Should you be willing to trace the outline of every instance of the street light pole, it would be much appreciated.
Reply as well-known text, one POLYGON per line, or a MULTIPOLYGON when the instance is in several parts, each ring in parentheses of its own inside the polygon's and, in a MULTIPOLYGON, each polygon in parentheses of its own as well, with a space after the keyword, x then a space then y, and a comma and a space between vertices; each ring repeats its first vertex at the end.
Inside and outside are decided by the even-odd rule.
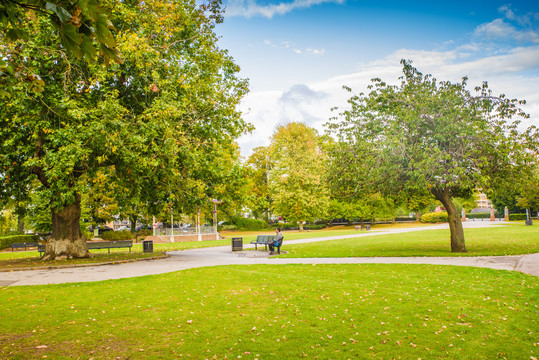
POLYGON ((174 243, 173 222, 173 208, 171 205, 170 209, 171 215, 171 239, 170 237, 171 243, 174 243))
POLYGON ((219 240, 219 237, 217 229, 217 204, 219 204, 222 202, 216 199, 215 199, 210 200, 214 203, 213 219, 213 223, 215 230, 216 236, 216 240, 219 240))

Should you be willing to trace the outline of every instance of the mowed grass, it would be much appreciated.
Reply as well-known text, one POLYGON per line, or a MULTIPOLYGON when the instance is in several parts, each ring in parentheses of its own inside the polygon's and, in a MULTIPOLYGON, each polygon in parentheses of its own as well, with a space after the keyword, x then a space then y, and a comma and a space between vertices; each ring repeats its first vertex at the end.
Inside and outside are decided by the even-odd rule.
POLYGON ((451 266, 366 264, 362 265, 290 265, 230 266, 195 269, 161 275, 101 282, 42 286, 6 287, 0 289, 0 359, 168 359, 317 359, 379 358, 428 359, 529 359, 539 356, 537 325, 539 306, 539 278, 515 272, 451 266))
POLYGON ((399 234, 381 235, 309 243, 305 244, 286 244, 286 236, 282 248, 289 253, 279 257, 297 258, 312 257, 363 257, 386 256, 390 257, 419 256, 492 256, 526 254, 539 252, 539 226, 516 226, 464 229, 467 253, 451 253, 450 242, 450 230, 425 230, 399 234))
POLYGON ((39 256, 37 251, 28 251, 6 252, 0 253, 0 270, 8 271, 11 270, 50 267, 72 266, 83 265, 88 265, 100 263, 117 263, 140 260, 159 257, 166 257, 165 252, 143 253, 142 250, 139 252, 131 252, 118 250, 113 251, 109 254, 106 250, 94 250, 92 258, 61 260, 42 261, 39 256))

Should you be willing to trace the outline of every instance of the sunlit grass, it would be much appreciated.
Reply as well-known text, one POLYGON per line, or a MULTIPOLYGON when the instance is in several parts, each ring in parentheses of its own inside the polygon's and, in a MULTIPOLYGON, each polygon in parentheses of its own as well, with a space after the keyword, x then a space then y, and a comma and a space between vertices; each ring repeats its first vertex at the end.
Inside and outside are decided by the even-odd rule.
POLYGON ((383 235, 327 241, 293 245, 284 243, 282 249, 289 253, 279 256, 292 258, 301 257, 362 257, 385 256, 476 256, 499 255, 515 255, 539 252, 539 226, 526 226, 524 224, 506 227, 472 228, 464 229, 467 253, 451 253, 450 242, 450 230, 428 230, 397 234, 383 235))
POLYGON ((361 265, 315 265, 232 266, 195 269, 154 276, 90 283, 0 288, 0 301, 3 309, 0 314, 0 359, 65 359, 70 358, 93 359, 300 359, 394 358, 413 359, 527 359, 538 357, 537 336, 538 278, 516 272, 450 266, 365 264, 361 265))
POLYGON ((164 252, 144 253, 142 251, 129 253, 128 251, 112 251, 109 255, 107 250, 92 251, 92 257, 83 259, 56 260, 44 261, 41 260, 37 251, 4 252, 0 254, 0 270, 10 270, 34 268, 79 265, 100 263, 121 262, 139 260, 150 258, 166 256, 164 252))

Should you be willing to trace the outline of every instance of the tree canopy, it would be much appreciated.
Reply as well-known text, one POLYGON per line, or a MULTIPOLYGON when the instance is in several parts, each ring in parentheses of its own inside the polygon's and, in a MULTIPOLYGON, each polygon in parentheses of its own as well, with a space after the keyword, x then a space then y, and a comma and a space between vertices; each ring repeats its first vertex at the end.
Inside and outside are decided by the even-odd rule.
POLYGON ((324 215, 329 205, 329 198, 328 191, 325 181, 325 165, 326 156, 322 149, 322 140, 315 130, 301 123, 290 123, 278 127, 272 138, 270 149, 272 168, 269 179, 269 186, 273 199, 273 208, 274 212, 290 221, 298 223, 301 231, 305 221, 312 221, 324 215))
POLYGON ((49 37, 55 26, 43 17, 32 17, 36 10, 26 9, 25 25, 32 36, 28 39, 2 43, 0 51, 12 66, 31 67, 44 83, 43 90, 37 91, 22 81, 9 88, 9 100, 0 104, 0 191, 3 198, 13 196, 16 186, 22 182, 32 185, 32 190, 48 201, 52 214, 52 240, 47 244, 46 258, 89 256, 79 228, 81 194, 100 184, 99 176, 104 174, 130 197, 148 205, 149 212, 156 213, 169 203, 176 209, 202 206, 217 188, 216 183, 232 176, 235 168, 225 166, 237 161, 238 152, 234 140, 250 127, 241 118, 236 106, 247 91, 247 82, 235 76, 239 69, 225 50, 219 48, 213 29, 221 14, 220 8, 198 4, 194 1, 112 1, 100 3, 111 14, 109 19, 116 30, 115 43, 123 61, 104 66, 100 63, 89 63, 67 54, 60 37, 49 37), (224 166, 213 166, 220 161, 224 166))
POLYGON ((350 108, 343 111, 328 126, 337 136, 340 143, 334 154, 334 161, 342 165, 342 170, 334 176, 354 185, 355 193, 381 192, 387 194, 424 194, 426 189, 443 204, 448 213, 451 232, 451 249, 455 252, 466 252, 461 220, 453 201, 457 197, 468 198, 476 188, 488 188, 492 180, 517 171, 527 172, 537 151, 538 133, 534 126, 521 132, 518 128, 519 120, 528 116, 518 107, 525 102, 503 96, 493 96, 486 82, 475 88, 474 94, 467 89, 467 79, 463 78, 461 82, 438 81, 430 75, 424 75, 412 66, 411 62, 402 60, 403 74, 400 85, 390 85, 380 79, 373 79, 369 94, 352 95, 349 101, 350 108))

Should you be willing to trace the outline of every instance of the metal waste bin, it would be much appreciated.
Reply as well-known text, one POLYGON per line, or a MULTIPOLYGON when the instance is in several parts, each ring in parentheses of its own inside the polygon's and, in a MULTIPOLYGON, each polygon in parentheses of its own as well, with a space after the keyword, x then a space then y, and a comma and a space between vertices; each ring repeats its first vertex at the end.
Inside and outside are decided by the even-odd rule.
POLYGON ((371 226, 372 225, 367 225, 365 226, 366 230, 370 230, 371 226))
POLYGON ((235 237, 237 238, 232 238, 232 251, 242 251, 243 249, 243 238, 241 237, 235 237))
POLYGON ((525 225, 528 226, 532 226, 533 224, 533 220, 531 219, 527 220, 525 220, 525 225))
POLYGON ((143 248, 143 252, 146 253, 153 253, 153 241, 151 240, 144 240, 143 242, 142 240, 143 248))

